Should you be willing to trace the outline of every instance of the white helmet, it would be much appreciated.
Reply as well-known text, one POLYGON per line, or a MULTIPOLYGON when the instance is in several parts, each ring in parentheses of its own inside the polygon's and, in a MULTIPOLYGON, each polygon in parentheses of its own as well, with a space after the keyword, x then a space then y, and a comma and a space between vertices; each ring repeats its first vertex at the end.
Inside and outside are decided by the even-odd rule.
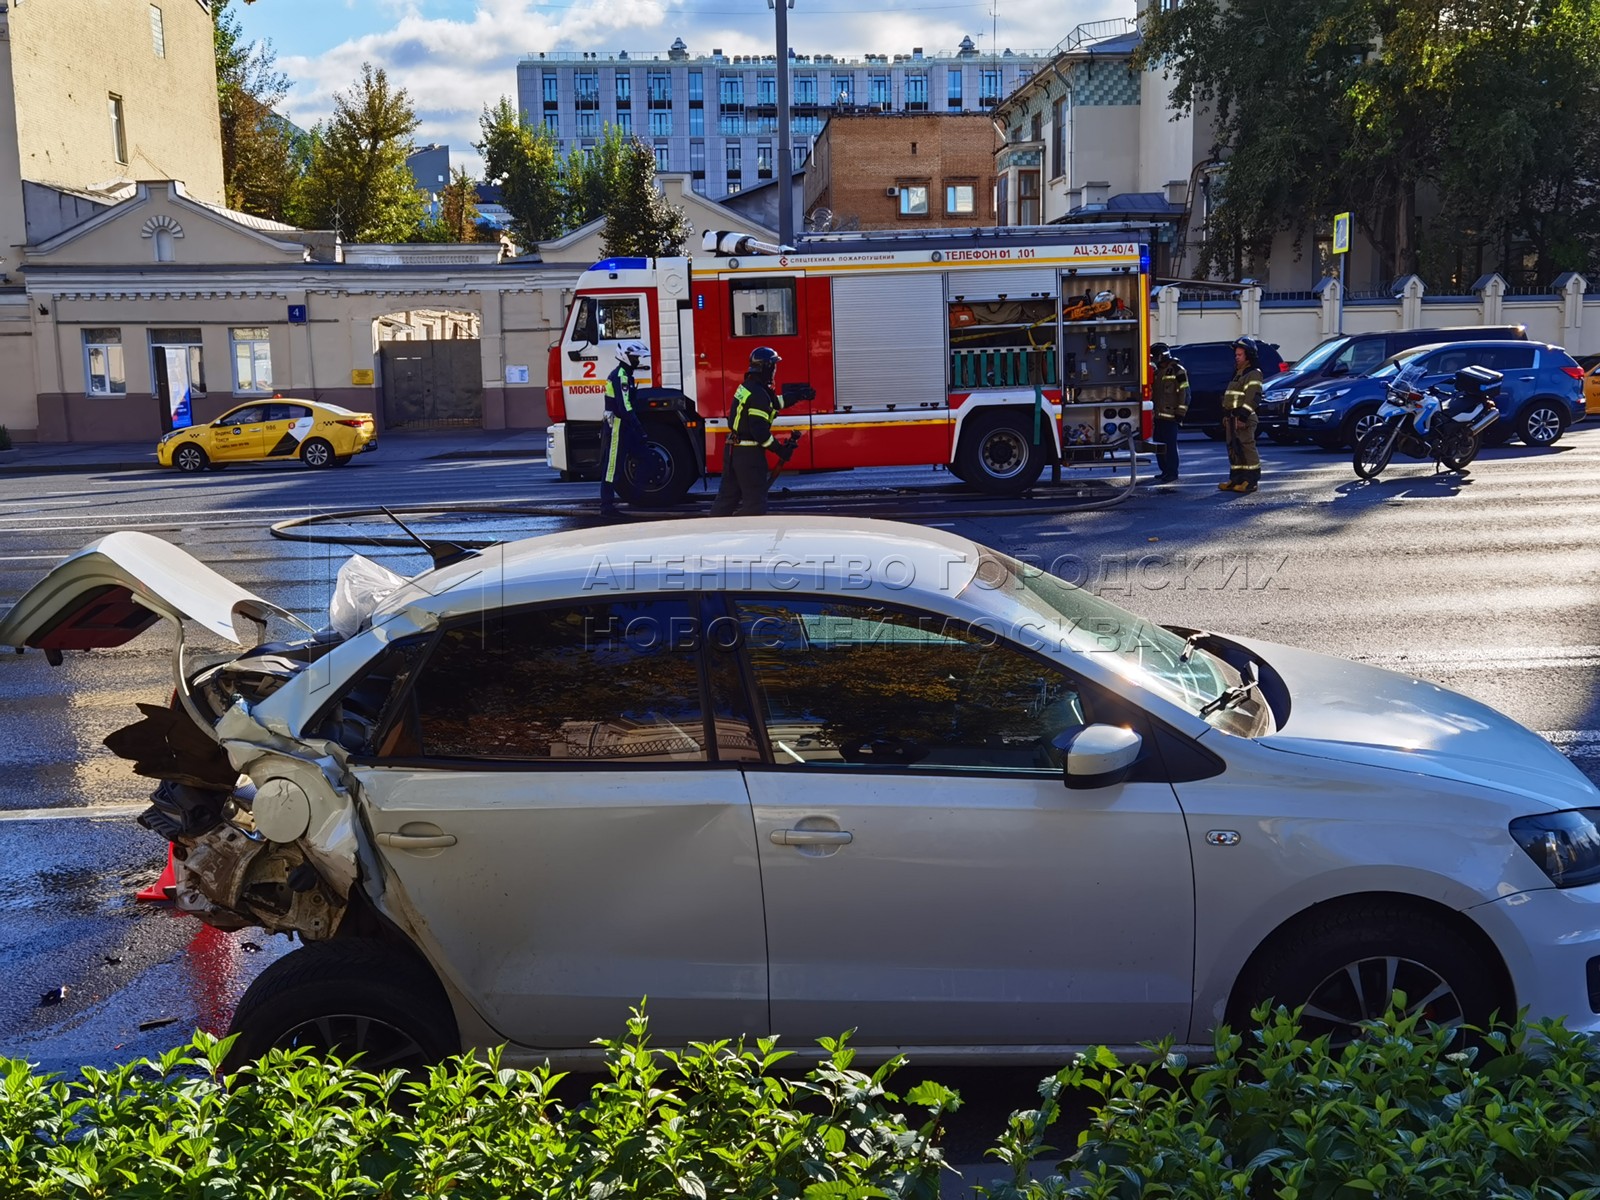
POLYGON ((647 344, 637 340, 620 343, 616 350, 616 357, 619 362, 632 368, 636 368, 649 359, 651 353, 647 344))

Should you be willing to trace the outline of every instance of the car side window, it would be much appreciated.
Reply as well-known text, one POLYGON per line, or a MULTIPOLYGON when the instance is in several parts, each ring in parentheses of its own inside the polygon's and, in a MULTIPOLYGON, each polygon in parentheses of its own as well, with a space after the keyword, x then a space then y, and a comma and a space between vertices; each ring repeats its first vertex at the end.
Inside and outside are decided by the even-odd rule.
POLYGON ((1498 371, 1506 371, 1530 369, 1534 366, 1535 350, 1531 347, 1498 347, 1489 351, 1481 360, 1482 365, 1498 371))
POLYGON ((1060 772, 1061 756, 1051 743, 1061 732, 1088 722, 1082 688, 1067 672, 1037 659, 987 632, 932 614, 820 598, 752 597, 737 601, 739 622, 774 765, 795 768, 905 768, 941 771, 1060 772))
POLYGON ((237 425, 261 423, 265 420, 263 406, 253 405, 235 411, 224 418, 224 424, 231 425, 237 425))
POLYGON ((1348 349, 1338 357, 1342 362, 1348 354, 1349 373, 1353 375, 1362 375, 1369 372, 1383 362, 1386 356, 1384 342, 1380 339, 1374 338, 1354 341, 1348 349))
POLYGON ((661 764, 706 761, 708 757, 700 678, 697 623, 684 597, 546 607, 490 614, 487 619, 446 629, 418 673, 411 697, 418 755, 429 757, 533 761, 570 764, 599 761, 661 764))

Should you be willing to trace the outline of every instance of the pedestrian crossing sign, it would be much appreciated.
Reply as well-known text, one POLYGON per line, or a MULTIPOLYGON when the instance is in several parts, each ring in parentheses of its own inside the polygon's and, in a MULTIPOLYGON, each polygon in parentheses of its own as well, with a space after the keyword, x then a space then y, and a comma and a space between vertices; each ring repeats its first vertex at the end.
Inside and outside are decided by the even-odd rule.
POLYGON ((1333 223, 1332 254, 1343 254, 1348 252, 1350 248, 1351 214, 1346 212, 1335 215, 1333 223))

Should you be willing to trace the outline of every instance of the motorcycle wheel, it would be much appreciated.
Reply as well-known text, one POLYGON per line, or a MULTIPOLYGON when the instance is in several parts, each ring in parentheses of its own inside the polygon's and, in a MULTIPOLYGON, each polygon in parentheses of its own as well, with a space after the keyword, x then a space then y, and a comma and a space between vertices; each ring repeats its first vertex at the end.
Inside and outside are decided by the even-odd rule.
POLYGON ((1352 460, 1354 469, 1359 478, 1369 480, 1376 478, 1388 464, 1392 456, 1393 448, 1390 430, 1383 426, 1363 433, 1357 441, 1352 460))
POLYGON ((1480 438, 1469 430, 1448 432, 1440 446, 1440 461, 1449 469, 1453 471, 1464 470, 1476 457, 1480 448, 1480 438))

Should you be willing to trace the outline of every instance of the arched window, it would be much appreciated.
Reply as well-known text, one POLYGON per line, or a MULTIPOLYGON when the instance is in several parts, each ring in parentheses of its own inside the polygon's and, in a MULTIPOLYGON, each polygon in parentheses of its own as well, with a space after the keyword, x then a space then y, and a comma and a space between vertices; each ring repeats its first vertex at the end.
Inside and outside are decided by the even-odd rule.
POLYGON ((171 232, 167 229, 163 228, 156 231, 153 238, 155 262, 175 262, 175 241, 171 232))

